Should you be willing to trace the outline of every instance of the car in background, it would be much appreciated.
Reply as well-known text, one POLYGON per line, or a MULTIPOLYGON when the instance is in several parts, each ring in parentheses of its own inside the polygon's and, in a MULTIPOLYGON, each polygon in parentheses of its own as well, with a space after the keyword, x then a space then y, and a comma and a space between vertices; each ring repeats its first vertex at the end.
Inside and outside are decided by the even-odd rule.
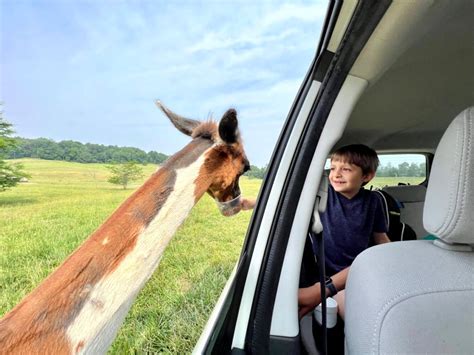
MULTIPOLYGON (((294 354, 315 352, 312 341, 311 323, 299 322, 297 296, 304 248, 326 159, 335 148, 352 143, 364 143, 374 148, 380 154, 414 154, 424 160, 426 170, 420 186, 429 186, 431 168, 437 147, 443 134, 455 117, 474 103, 474 2, 470 0, 394 0, 368 1, 329 1, 325 23, 313 61, 292 106, 273 153, 248 230, 240 258, 195 349, 195 353, 251 353, 294 354)), ((393 341, 385 339, 369 352, 414 352, 422 342, 432 339, 436 350, 448 352, 454 348, 437 348, 437 340, 450 342, 438 333, 422 328, 419 333, 401 335, 392 324, 393 341)), ((474 345, 465 335, 474 332, 473 277, 469 280, 458 280, 471 296, 470 306, 463 310, 470 321, 462 325, 464 330, 452 330, 458 337, 457 342, 474 345)), ((417 227, 419 240, 425 236, 422 219, 424 199, 423 193, 407 216, 417 227)), ((360 326, 345 319, 346 353, 356 353, 363 349, 352 344, 360 326)), ((435 323, 448 331, 455 320, 439 316, 435 323)), ((369 315, 365 320, 368 328, 381 334, 388 329, 380 330, 369 315)), ((463 253, 468 267, 474 268, 474 256, 472 252, 463 253)), ((387 273, 388 282, 395 284, 402 275, 395 276, 387 273)), ((426 241, 403 242, 408 248, 426 241)), ((434 273, 427 260, 424 264, 428 274, 434 273)), ((384 259, 373 268, 385 269, 384 259)), ((408 325, 414 319, 399 317, 408 325)), ((351 271, 348 282, 355 280, 351 271)), ((401 186, 411 186, 401 179, 401 186)), ((382 249, 388 246, 378 246, 370 249, 382 249)), ((474 165, 472 160, 463 163, 474 165)))

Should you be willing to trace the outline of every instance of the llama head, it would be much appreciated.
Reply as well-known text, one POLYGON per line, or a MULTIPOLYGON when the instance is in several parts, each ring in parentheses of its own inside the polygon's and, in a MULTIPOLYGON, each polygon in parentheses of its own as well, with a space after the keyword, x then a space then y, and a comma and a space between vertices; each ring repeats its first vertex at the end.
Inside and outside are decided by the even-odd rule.
POLYGON ((157 100, 156 104, 165 114, 179 131, 193 138, 194 141, 207 145, 205 160, 198 178, 196 184, 203 187, 215 200, 222 214, 228 217, 237 213, 246 206, 242 202, 239 181, 240 176, 250 169, 250 165, 245 153, 240 135, 236 109, 230 109, 225 112, 219 123, 209 120, 205 122, 183 117, 174 113, 157 100))

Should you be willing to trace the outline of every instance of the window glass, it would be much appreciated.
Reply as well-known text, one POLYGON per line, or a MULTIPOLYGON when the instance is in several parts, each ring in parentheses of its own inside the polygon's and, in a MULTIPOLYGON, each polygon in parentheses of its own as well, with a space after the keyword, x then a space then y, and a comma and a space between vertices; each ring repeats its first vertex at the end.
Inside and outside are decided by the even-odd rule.
POLYGON ((426 178, 426 156, 421 154, 380 154, 379 156, 380 164, 375 177, 369 184, 375 187, 391 186, 403 184, 410 185, 416 185, 422 183, 426 178))
MULTIPOLYGON (((380 163, 375 178, 368 183, 367 187, 371 187, 369 186, 380 188, 386 186, 393 186, 402 184, 409 185, 414 185, 422 183, 426 178, 426 156, 422 154, 379 154, 379 159, 380 163)), ((330 159, 326 160, 325 169, 330 169, 330 159)))

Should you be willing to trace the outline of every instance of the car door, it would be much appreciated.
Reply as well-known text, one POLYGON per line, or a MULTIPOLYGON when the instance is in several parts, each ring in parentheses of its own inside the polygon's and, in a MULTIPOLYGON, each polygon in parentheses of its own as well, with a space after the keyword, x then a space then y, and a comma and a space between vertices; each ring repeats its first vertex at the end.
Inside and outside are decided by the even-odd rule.
POLYGON ((343 1, 331 1, 315 57, 295 99, 274 151, 247 234, 241 256, 195 349, 195 353, 299 353, 305 351, 301 347, 297 300, 298 280, 304 245, 325 160, 330 150, 340 137, 353 106, 367 85, 366 81, 347 74, 388 7, 391 1, 369 2, 343 1))

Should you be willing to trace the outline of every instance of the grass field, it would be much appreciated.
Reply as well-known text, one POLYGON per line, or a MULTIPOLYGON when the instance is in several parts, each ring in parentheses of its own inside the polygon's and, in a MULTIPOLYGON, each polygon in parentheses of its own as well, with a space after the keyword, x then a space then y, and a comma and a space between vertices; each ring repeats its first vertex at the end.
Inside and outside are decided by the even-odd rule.
MULTIPOLYGON (((4 314, 37 285, 110 215, 113 211, 141 182, 125 190, 118 186, 107 183, 108 171, 102 164, 85 164, 23 159, 26 170, 32 175, 30 181, 0 194, 0 315, 4 314)), ((157 271, 140 294, 109 353, 153 352, 170 353, 189 353, 195 344, 220 293, 238 257, 251 213, 243 212, 231 218, 222 217, 211 199, 205 196, 197 205, 168 247, 157 271)), ((242 190, 248 197, 256 197, 261 181, 244 178, 240 181, 242 190)), ((375 186, 394 185, 400 181, 396 178, 377 178, 370 183, 375 186)), ((155 170, 156 166, 144 166, 147 177, 155 170)), ((403 182, 420 183, 419 178, 404 178, 403 182)))
MULTIPOLYGON (((102 164, 85 164, 27 159, 21 159, 26 169, 31 175, 30 181, 0 194, 0 315, 4 314, 37 285, 110 215, 113 211, 141 182, 126 190, 106 182, 108 171, 102 164)), ((251 212, 244 212, 229 218, 221 216, 212 200, 206 195, 195 207, 168 247, 158 269, 138 297, 109 353, 155 352, 168 353, 188 353, 192 350, 223 287, 239 255, 251 212)), ((261 181, 244 178, 240 179, 243 193, 250 197, 256 197, 261 181)), ((155 170, 156 166, 149 165, 144 168, 147 177, 155 170)))

